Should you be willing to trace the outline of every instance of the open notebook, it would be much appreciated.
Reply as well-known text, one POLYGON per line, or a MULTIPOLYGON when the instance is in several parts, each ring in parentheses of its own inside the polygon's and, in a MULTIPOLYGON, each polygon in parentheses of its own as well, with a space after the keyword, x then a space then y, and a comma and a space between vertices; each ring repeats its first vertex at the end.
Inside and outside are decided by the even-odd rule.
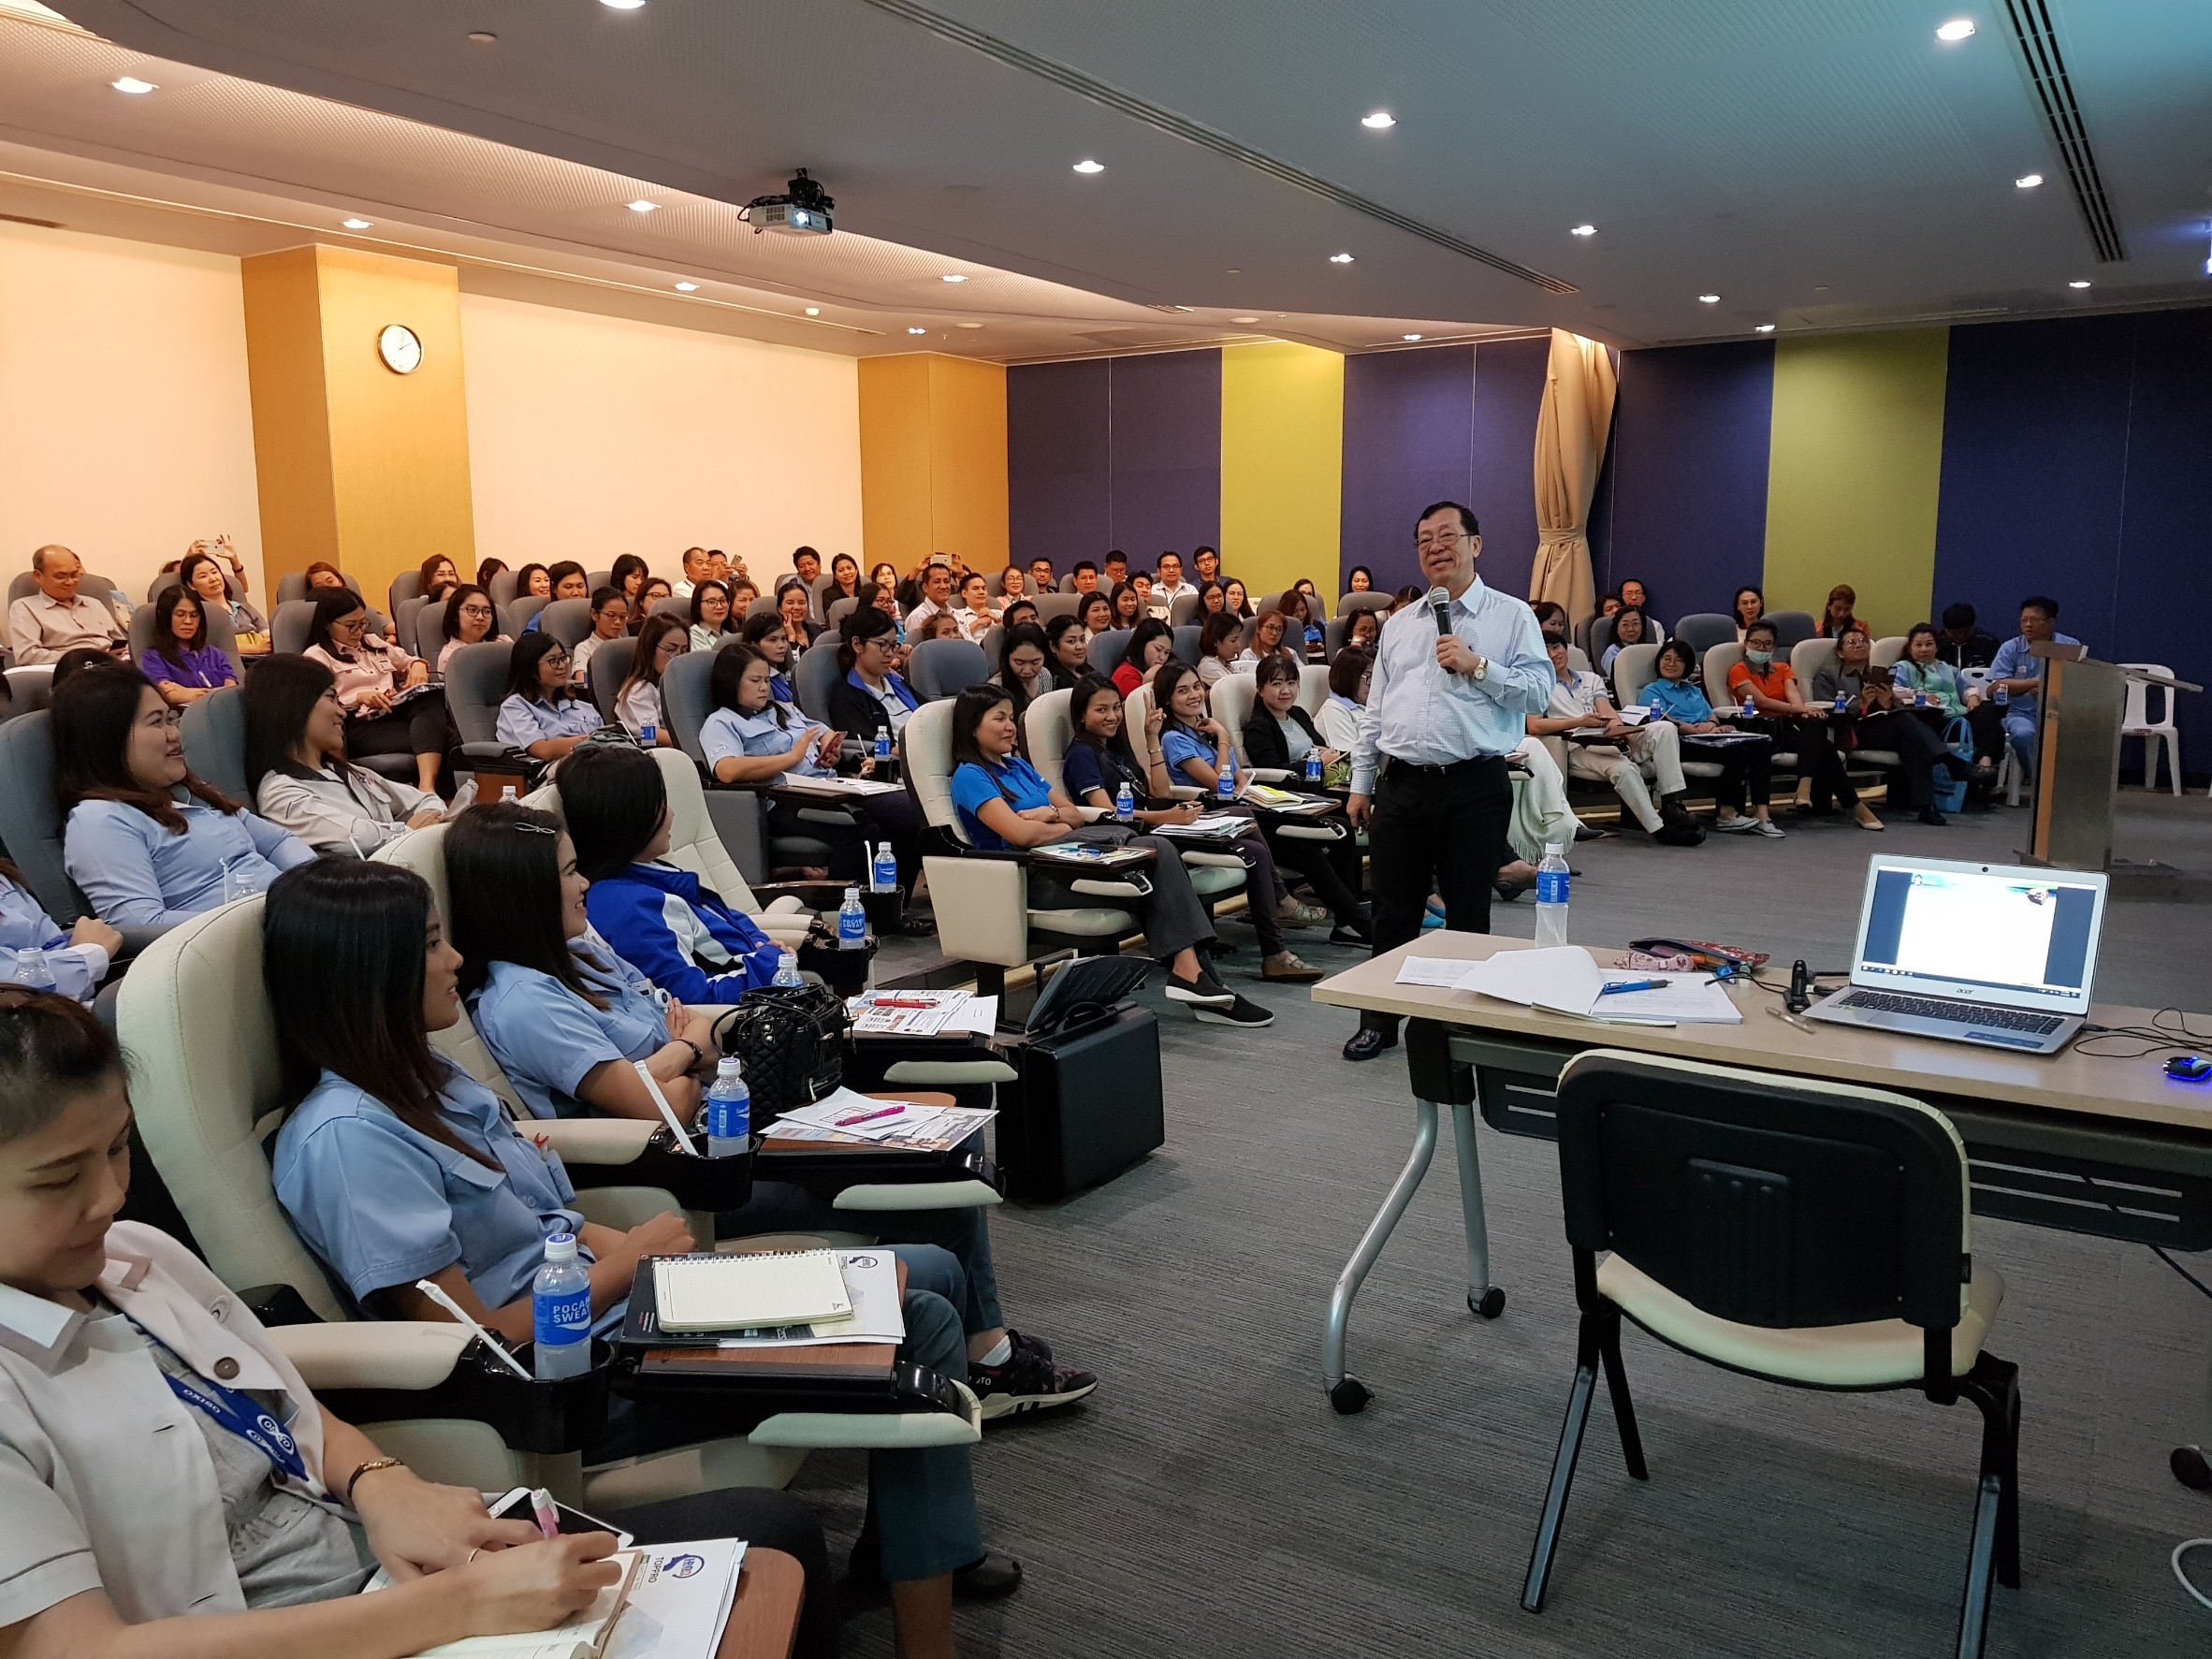
POLYGON ((1740 1024, 1741 1012, 1710 973, 1658 973, 1599 967, 1586 949, 1571 945, 1519 952, 1502 952, 1480 961, 1407 957, 1399 968, 1397 982, 1433 984, 1482 995, 1535 1009, 1608 1023, 1628 1024, 1740 1024), (1608 986, 1659 982, 1653 989, 1621 992, 1608 986))
MULTIPOLYGON (((423 1651, 415 1659, 601 1659, 631 1596, 645 1552, 625 1550, 608 1557, 622 1569, 619 1579, 602 1590, 590 1608, 567 1624, 553 1629, 505 1635, 466 1637, 423 1651)), ((362 1593, 371 1594, 386 1587, 391 1580, 380 1571, 362 1593)))
POLYGON ((693 1255, 655 1259, 654 1298, 661 1328, 671 1332, 694 1333, 811 1324, 849 1317, 854 1308, 834 1251, 826 1250, 750 1255, 693 1255))

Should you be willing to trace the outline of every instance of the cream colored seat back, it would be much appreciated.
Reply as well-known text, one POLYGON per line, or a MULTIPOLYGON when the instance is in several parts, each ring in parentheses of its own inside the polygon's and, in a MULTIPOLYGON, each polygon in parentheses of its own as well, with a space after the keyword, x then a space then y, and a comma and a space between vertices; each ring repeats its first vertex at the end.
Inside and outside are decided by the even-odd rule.
POLYGON ((1733 667, 1744 660, 1743 647, 1739 642, 1727 641, 1712 646, 1705 651, 1702 661, 1703 677, 1709 703, 1717 709, 1736 702, 1728 689, 1728 677, 1733 667))
POLYGON ((1800 697, 1810 701, 1812 678, 1825 668, 1834 668, 1838 662, 1838 647, 1835 639, 1812 638, 1800 641, 1791 648, 1789 657, 1790 668, 1797 682, 1800 697))
POLYGON ((1030 764, 1054 788, 1064 787, 1063 763, 1071 736, 1070 704, 1073 691, 1060 688, 1034 699, 1025 716, 1025 729, 1030 764))
POLYGON ((1612 673, 1612 691, 1617 707, 1625 707, 1637 704, 1645 688, 1656 677, 1656 662, 1661 646, 1655 644, 1637 644, 1623 647, 1615 659, 1612 673))
POLYGON ((1892 635, 1873 640, 1870 646, 1870 660, 1871 667, 1881 670, 1888 670, 1906 657, 1909 635, 1892 635))
POLYGON ((1228 730, 1235 757, 1241 768, 1249 766, 1245 747, 1244 727, 1251 718, 1258 695, 1257 676, 1249 673, 1232 673, 1223 677, 1210 691, 1210 713, 1228 730))
POLYGON ((1297 704, 1311 717, 1317 718, 1330 694, 1330 670, 1326 664, 1305 663, 1301 665, 1301 681, 1297 704))
POLYGON ((947 698, 923 703, 910 717, 900 737, 910 790, 926 823, 944 831, 964 845, 970 843, 954 809, 950 787, 952 719, 955 700, 947 698))

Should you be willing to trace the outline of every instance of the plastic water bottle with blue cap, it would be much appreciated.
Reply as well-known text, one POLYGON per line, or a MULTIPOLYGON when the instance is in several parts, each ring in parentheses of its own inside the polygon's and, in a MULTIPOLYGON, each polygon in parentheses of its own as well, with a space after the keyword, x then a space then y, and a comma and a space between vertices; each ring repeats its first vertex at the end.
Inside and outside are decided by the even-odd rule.
POLYGON ((842 951, 860 950, 866 945, 867 921, 857 884, 847 887, 837 916, 837 948, 842 951))
POLYGON ((1537 866, 1535 939, 1535 946, 1539 949, 1567 944, 1566 930, 1570 894, 1570 870, 1561 843, 1546 843, 1542 862, 1537 866))
POLYGON ((641 747, 649 749, 657 745, 658 729, 656 723, 647 722, 640 725, 639 739, 641 747))
POLYGON ((14 970, 7 982, 12 987, 29 991, 53 991, 58 983, 44 949, 36 947, 22 949, 17 954, 14 970))
POLYGON ((895 890, 898 884, 898 870, 895 851, 886 841, 876 845, 871 853, 871 890, 877 893, 888 893, 895 890))
POLYGON ((1235 786, 1231 767, 1225 766, 1216 777, 1215 796, 1218 801, 1224 804, 1233 802, 1235 795, 1235 786))
POLYGON ((2001 708, 2006 707, 2009 702, 2009 690, 2006 680, 1999 679, 1994 682, 1993 697, 1995 705, 2001 708))
POLYGON ((1751 688, 1747 682, 1742 691, 1740 713, 1742 718, 1748 720, 1755 717, 1755 706, 1751 688))
POLYGON ((778 968, 772 980, 772 986, 779 988, 802 988, 805 982, 801 975, 795 953, 787 947, 781 951, 778 968))
POLYGON ((1309 749, 1304 761, 1304 779, 1309 786, 1317 786, 1321 783, 1323 776, 1323 766, 1318 751, 1315 749, 1309 749))
POLYGON ((716 1158, 744 1154, 749 1143, 749 1089, 742 1078, 739 1060, 735 1055, 722 1055, 718 1064, 717 1074, 708 1090, 705 1113, 708 1156, 716 1158))
POLYGON ((879 762, 890 760, 892 751, 892 740, 888 732, 880 730, 875 737, 873 750, 874 756, 879 762))
POLYGON ((1127 824, 1133 821, 1134 806, 1133 793, 1129 783, 1125 779, 1117 789, 1114 804, 1114 818, 1117 822, 1127 824))
POLYGON ((560 1231, 546 1238, 543 1263, 532 1283, 534 1374, 539 1380, 555 1380, 582 1375, 589 1369, 591 1322, 590 1286, 588 1272, 579 1258, 575 1235, 560 1231))

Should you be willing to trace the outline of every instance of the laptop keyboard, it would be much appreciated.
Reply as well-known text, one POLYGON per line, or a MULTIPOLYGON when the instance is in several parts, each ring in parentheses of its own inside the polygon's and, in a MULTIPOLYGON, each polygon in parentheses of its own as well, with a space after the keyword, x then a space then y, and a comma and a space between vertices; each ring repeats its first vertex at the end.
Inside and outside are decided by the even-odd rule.
POLYGON ((1841 1007, 1904 1014, 2039 1035, 2055 1031, 2062 1024, 2062 1017, 2032 1012, 1989 1008, 1962 1001, 1878 991, 1853 990, 1838 1000, 1841 1007))

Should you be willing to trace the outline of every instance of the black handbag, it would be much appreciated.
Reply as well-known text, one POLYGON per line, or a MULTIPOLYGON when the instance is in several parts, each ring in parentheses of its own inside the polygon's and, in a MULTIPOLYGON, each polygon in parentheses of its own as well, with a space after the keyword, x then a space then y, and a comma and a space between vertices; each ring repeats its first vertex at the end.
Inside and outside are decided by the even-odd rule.
POLYGON ((850 1023, 842 998, 826 986, 808 984, 794 987, 764 987, 745 991, 737 1007, 720 1019, 714 1034, 721 1053, 738 1057, 749 1091, 753 1125, 759 1128, 789 1111, 826 1097, 841 1085, 850 1023))

